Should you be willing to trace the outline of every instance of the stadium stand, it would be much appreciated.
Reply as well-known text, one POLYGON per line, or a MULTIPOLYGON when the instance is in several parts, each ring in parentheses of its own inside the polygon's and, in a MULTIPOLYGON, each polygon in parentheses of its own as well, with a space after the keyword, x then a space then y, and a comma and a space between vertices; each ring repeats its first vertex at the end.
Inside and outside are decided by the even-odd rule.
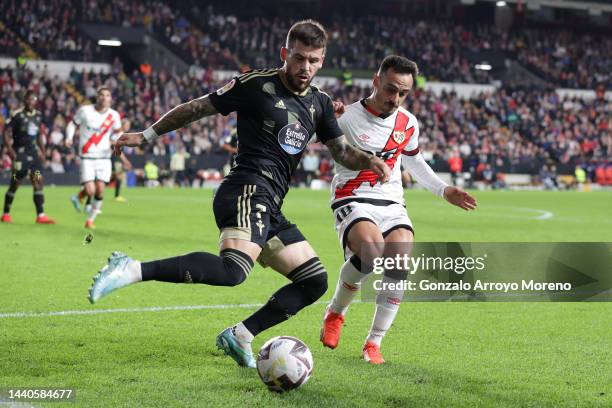
MULTIPOLYGON (((526 27, 518 23, 504 33, 491 24, 475 25, 451 18, 433 20, 426 15, 408 24, 400 15, 314 15, 327 24, 331 39, 326 61, 328 75, 340 75, 342 70, 370 75, 384 55, 396 52, 416 59, 425 77, 418 84, 436 82, 496 84, 491 90, 475 92, 467 96, 450 91, 434 92, 428 87, 417 88, 406 106, 421 120, 421 149, 435 170, 449 173, 452 160, 472 182, 481 181, 502 186, 502 181, 524 184, 526 179, 507 174, 527 174, 530 181, 551 179, 554 186, 559 173, 571 178, 577 165, 584 167, 590 179, 602 185, 611 185, 612 128, 611 103, 604 92, 612 87, 611 35, 602 31, 583 32, 554 27, 526 27), (474 69, 474 58, 493 52, 523 66, 542 81, 540 87, 529 87, 513 80, 504 82, 498 72, 474 69), (560 96, 557 87, 596 90, 595 97, 560 96)), ((218 9, 189 0, 174 8, 168 2, 127 0, 111 1, 76 0, 40 2, 1 0, 3 14, 0 18, 0 55, 18 59, 16 66, 0 67, 0 132, 24 89, 37 90, 47 135, 49 169, 56 173, 76 171, 79 157, 62 142, 65 128, 79 104, 95 96, 95 88, 103 84, 113 88, 114 107, 129 121, 132 129, 143 129, 176 104, 215 90, 224 83, 216 73, 223 70, 238 71, 253 67, 278 66, 278 51, 291 20, 279 15, 230 13, 217 2, 218 9), (183 72, 155 69, 147 64, 137 66, 124 55, 101 47, 79 26, 83 23, 127 27, 142 27, 193 69, 183 72), (33 70, 27 61, 41 58, 47 60, 98 61, 111 64, 107 73, 73 69, 64 79, 43 70, 33 70)), ((220 147, 235 125, 235 116, 217 116, 194 123, 188 128, 167 134, 146 151, 128 150, 142 167, 146 157, 153 156, 159 165, 168 167, 172 155, 183 148, 200 167, 220 168, 227 156, 220 147)), ((350 103, 368 95, 367 86, 334 80, 325 89, 335 99, 350 103)), ((332 170, 324 149, 314 148, 320 155, 321 179, 328 179, 332 170)), ((10 168, 10 160, 2 149, 2 169, 10 168)))

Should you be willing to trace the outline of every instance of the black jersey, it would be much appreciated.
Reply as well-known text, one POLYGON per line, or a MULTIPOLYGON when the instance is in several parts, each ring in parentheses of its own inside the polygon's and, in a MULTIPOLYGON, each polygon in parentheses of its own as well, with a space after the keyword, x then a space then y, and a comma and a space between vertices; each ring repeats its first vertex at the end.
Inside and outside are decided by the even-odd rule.
POLYGON ((13 149, 25 148, 35 150, 37 141, 39 136, 42 118, 41 112, 37 110, 33 110, 28 112, 24 109, 19 109, 12 114, 7 122, 6 126, 11 128, 13 141, 13 149))
POLYGON ((228 177, 231 180, 248 180, 249 175, 266 177, 275 195, 282 200, 287 192, 292 174, 295 170, 308 143, 315 134, 322 143, 340 136, 342 132, 337 124, 330 97, 314 86, 309 86, 306 91, 299 95, 290 91, 283 83, 277 69, 251 71, 235 78, 210 96, 210 100, 219 113, 226 115, 233 111, 237 111, 237 132, 239 143, 239 149, 236 159, 236 165, 228 177))
MULTIPOLYGON (((239 148, 238 147, 238 140, 237 133, 234 129, 234 131, 232 131, 230 135, 226 136, 225 141, 224 139, 224 144, 228 145, 235 149, 239 148)), ((235 162, 236 154, 232 153, 229 158, 229 163, 230 167, 234 167, 235 166, 235 162)))

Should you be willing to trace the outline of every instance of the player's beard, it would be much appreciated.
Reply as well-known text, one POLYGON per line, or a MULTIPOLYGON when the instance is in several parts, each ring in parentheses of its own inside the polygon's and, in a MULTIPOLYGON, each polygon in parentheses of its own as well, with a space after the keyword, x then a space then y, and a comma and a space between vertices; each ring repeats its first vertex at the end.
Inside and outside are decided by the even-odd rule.
POLYGON ((385 102, 384 104, 385 110, 383 113, 387 114, 391 114, 395 112, 399 107, 400 106, 390 102, 385 102))
POLYGON ((286 72, 286 77, 288 85, 293 89, 291 90, 298 92, 302 92, 307 89, 310 84, 313 78, 309 78, 309 80, 305 82, 300 82, 297 77, 297 73, 296 75, 290 74, 292 73, 286 72))

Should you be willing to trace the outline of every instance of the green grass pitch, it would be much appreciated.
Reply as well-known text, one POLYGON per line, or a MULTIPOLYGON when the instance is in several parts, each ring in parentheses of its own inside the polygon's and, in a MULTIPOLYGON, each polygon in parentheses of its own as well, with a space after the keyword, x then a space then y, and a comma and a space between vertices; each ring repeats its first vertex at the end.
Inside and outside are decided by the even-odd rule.
MULTIPOLYGON (((213 407, 248 406, 475 407, 612 407, 612 306, 608 303, 404 303, 381 349, 388 363, 380 367, 367 366, 360 358, 360 350, 372 317, 373 303, 353 304, 339 347, 335 350, 323 349, 318 340, 324 303, 314 304, 295 317, 255 338, 254 351, 272 336, 284 334, 300 337, 312 348, 315 364, 313 376, 303 388, 280 396, 266 391, 254 370, 241 369, 215 349, 215 334, 256 310, 254 306, 151 311, 133 310, 154 307, 261 304, 286 281, 280 275, 257 266, 245 284, 235 288, 149 283, 132 286, 110 295, 92 307, 85 298, 92 277, 113 250, 121 250, 142 261, 198 250, 216 251, 218 233, 212 216, 211 190, 171 189, 125 189, 128 204, 114 203, 110 189, 91 244, 84 245, 84 216, 75 212, 67 199, 77 188, 46 188, 46 212, 59 222, 54 226, 36 226, 30 188, 18 191, 12 210, 14 225, 0 224, 0 387, 75 388, 75 403, 34 403, 30 405, 56 407, 213 407), (98 311, 111 309, 131 309, 112 313, 47 315, 58 311, 98 311), (41 315, 15 316, 19 311, 41 315)), ((420 241, 612 241, 612 192, 475 192, 480 205, 476 212, 466 214, 424 191, 407 191, 407 206, 420 241)), ((330 299, 342 259, 334 229, 327 191, 292 190, 285 201, 284 213, 301 228, 330 272, 330 288, 322 300, 330 299)))

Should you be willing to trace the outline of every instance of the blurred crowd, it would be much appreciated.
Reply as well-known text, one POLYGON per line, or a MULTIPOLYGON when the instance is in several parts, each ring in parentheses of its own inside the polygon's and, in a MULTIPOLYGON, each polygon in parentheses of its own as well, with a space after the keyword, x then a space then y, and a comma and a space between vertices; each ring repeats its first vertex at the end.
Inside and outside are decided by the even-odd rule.
MULTIPOLYGON (((604 99, 602 94, 591 100, 576 98, 562 98, 552 89, 515 89, 503 88, 493 92, 485 92, 473 95, 469 98, 460 98, 455 92, 443 92, 439 94, 418 89, 406 100, 407 108, 418 118, 421 131, 419 139, 420 149, 426 159, 435 169, 449 172, 454 175, 469 174, 472 181, 483 181, 493 184, 506 173, 525 173, 540 177, 543 169, 547 172, 572 174, 577 166, 585 169, 590 180, 596 181, 597 169, 609 169, 612 165, 612 102, 604 99)), ((350 103, 369 95, 370 90, 354 87, 347 93, 340 87, 328 90, 334 99, 350 103)))
MULTIPOLYGON (((451 91, 438 95, 418 88, 407 100, 407 108, 419 118, 421 131, 419 142, 422 153, 434 169, 457 175, 469 173, 474 181, 496 182, 499 174, 514 173, 542 174, 542 170, 566 173, 581 165, 594 181, 597 168, 609 168, 612 155, 612 104, 601 96, 594 99, 562 98, 552 89, 505 89, 489 93, 480 93, 464 100, 451 91)), ((43 73, 36 75, 28 69, 0 69, 0 132, 3 128, 9 113, 20 106, 21 96, 25 89, 33 89, 38 93, 47 145, 47 163, 50 170, 56 172, 76 171, 79 161, 74 149, 65 147, 64 138, 66 126, 78 107, 77 97, 67 90, 68 83, 87 99, 93 100, 98 86, 107 84, 113 91, 113 106, 124 118, 124 130, 141 130, 150 125, 169 109, 184 101, 209 93, 224 84, 212 81, 210 71, 199 76, 171 76, 163 72, 154 72, 148 75, 135 71, 128 75, 123 70, 120 63, 116 62, 110 74, 99 74, 73 71, 67 82, 43 73)), ((217 115, 195 122, 188 127, 165 135, 144 151, 139 148, 127 150, 129 155, 153 157, 169 165, 175 155, 194 158, 207 154, 227 154, 224 146, 235 130, 235 114, 225 117, 217 115)), ((325 180, 331 178, 333 166, 325 149, 315 144, 308 151, 297 178, 316 177, 325 180)), ((354 86, 346 87, 339 84, 326 89, 333 99, 349 104, 369 95, 370 89, 354 86)), ((2 149, 2 169, 10 169, 10 159, 2 149)))
MULTIPOLYGON (((318 16, 326 26, 330 36, 326 68, 373 70, 385 55, 396 53, 410 57, 417 62, 427 80, 475 83, 489 83, 493 79, 488 71, 474 69, 474 64, 468 61, 467 54, 482 51, 497 51, 517 60, 542 78, 558 86, 593 89, 600 85, 612 89, 612 37, 603 35, 577 33, 570 30, 518 28, 502 34, 491 25, 465 25, 443 20, 406 22, 405 17, 391 16, 334 17, 318 16)), ((103 23, 129 27, 143 26, 189 63, 209 69, 239 69, 274 66, 279 64, 278 50, 283 43, 291 22, 281 17, 245 17, 216 13, 213 7, 192 0, 175 5, 159 0, 51 0, 43 2, 27 2, 15 0, 0 0, 3 12, 0 19, 9 30, 0 30, 0 54, 17 56, 21 46, 15 34, 25 41, 43 58, 94 61, 109 61, 109 55, 81 31, 79 23, 103 23)))
MULTIPOLYGON (((0 69, 0 132, 4 132, 4 125, 10 113, 21 105, 21 96, 26 89, 34 89, 39 97, 38 109, 42 112, 42 125, 47 143, 47 160, 51 169, 56 172, 72 171, 78 168, 79 160, 74 147, 68 149, 65 144, 65 129, 78 107, 77 96, 67 90, 66 84, 73 86, 81 96, 85 97, 84 103, 95 100, 97 86, 108 85, 113 91, 113 108, 119 111, 124 121, 124 130, 134 130, 143 129, 158 119, 162 114, 183 101, 195 98, 211 91, 221 85, 208 82, 206 78, 198 78, 186 76, 170 76, 163 72, 146 75, 136 70, 130 75, 126 75, 117 63, 115 72, 107 74, 99 74, 73 71, 67 81, 51 77, 45 71, 36 76, 33 71, 17 69, 0 69)), ((169 158, 180 149, 195 155, 221 151, 225 140, 235 127, 235 115, 224 116, 216 115, 191 124, 188 128, 169 133, 160 139, 145 152, 138 149, 128 149, 129 154, 146 154, 169 158)), ((2 163, 4 169, 11 167, 3 148, 2 163)))

